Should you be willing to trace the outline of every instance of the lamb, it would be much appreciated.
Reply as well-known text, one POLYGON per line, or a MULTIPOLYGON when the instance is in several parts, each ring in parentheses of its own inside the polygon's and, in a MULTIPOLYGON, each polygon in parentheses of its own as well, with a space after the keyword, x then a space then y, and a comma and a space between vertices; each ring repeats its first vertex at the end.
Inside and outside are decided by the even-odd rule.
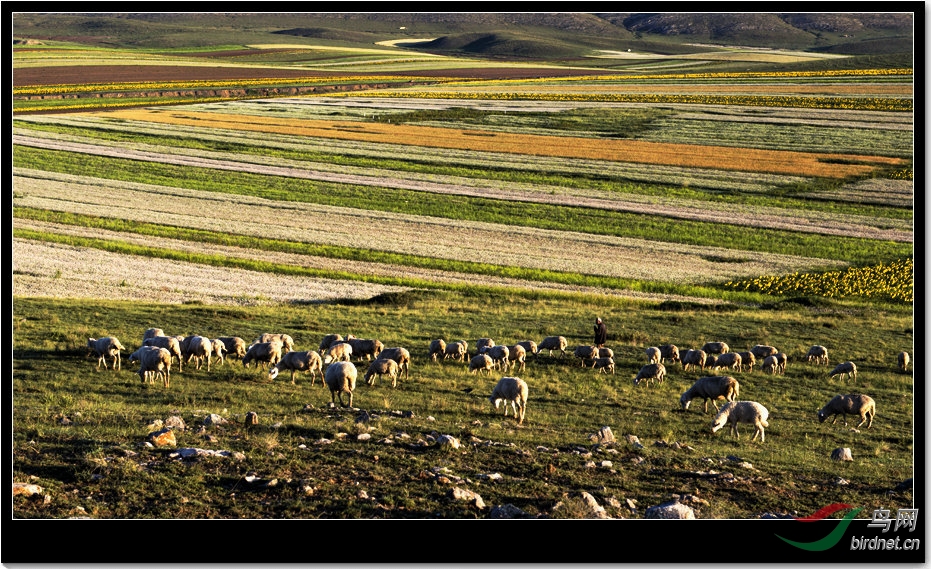
POLYGON ((560 351, 562 355, 559 357, 565 357, 566 353, 567 341, 565 337, 561 336, 551 336, 543 339, 538 345, 538 352, 542 352, 542 350, 548 350, 550 358, 552 356, 554 350, 560 351))
POLYGON ((109 369, 107 366, 107 357, 112 358, 112 370, 121 370, 121 350, 125 349, 117 338, 112 336, 97 339, 91 338, 88 339, 87 346, 90 351, 98 356, 97 369, 98 371, 101 363, 103 363, 105 369, 109 369))
POLYGON ((383 343, 376 339, 360 339, 350 334, 346 338, 346 342, 352 346, 352 356, 369 361, 377 358, 379 354, 384 348, 383 343))
POLYGON ((665 366, 661 363, 655 363, 651 364, 648 364, 642 367, 634 379, 634 385, 638 385, 642 382, 656 382, 663 383, 666 373, 665 366))
POLYGON ((719 399, 723 399, 727 401, 735 401, 739 395, 739 384, 737 380, 730 376, 707 376, 702 377, 695 381, 691 387, 681 395, 680 401, 683 411, 687 411, 692 400, 701 397, 704 401, 704 413, 708 412, 707 404, 710 399, 717 413, 719 410, 715 400, 719 399))
POLYGON ((509 354, 509 360, 513 366, 517 371, 521 372, 525 370, 526 356, 526 349, 519 343, 511 346, 507 346, 509 354))
POLYGON ((329 364, 335 361, 350 361, 352 356, 353 350, 352 346, 349 343, 341 341, 342 342, 336 342, 331 345, 323 358, 323 364, 329 364))
POLYGON ((339 334, 329 334, 324 336, 319 345, 318 350, 322 356, 334 343, 344 341, 344 338, 339 334))
POLYGON ((282 370, 290 370, 291 374, 291 383, 295 385, 295 372, 299 371, 305 373, 309 372, 312 380, 311 385, 313 387, 318 371, 323 379, 323 364, 320 355, 314 351, 291 351, 281 355, 280 360, 275 363, 269 373, 269 379, 274 380, 282 370))
POLYGON ((290 335, 281 333, 280 334, 264 333, 253 341, 253 344, 278 341, 282 344, 282 354, 286 353, 294 349, 294 343, 293 339, 290 335))
POLYGON ((726 352, 717 357, 713 368, 723 368, 738 371, 738 372, 742 370, 742 359, 739 353, 733 352, 726 352))
POLYGON ((777 368, 778 373, 785 375, 785 373, 787 362, 788 357, 784 352, 780 352, 776 354, 777 368))
POLYGON ((645 352, 647 363, 661 363, 662 357, 662 353, 658 347, 650 347, 645 350, 645 352))
POLYGON ((444 352, 444 359, 453 359, 457 361, 465 361, 468 355, 467 348, 467 343, 464 341, 456 341, 458 342, 453 342, 447 345, 444 352))
POLYGON ((613 358, 609 357, 599 357, 594 359, 594 362, 592 368, 595 369, 599 369, 599 373, 604 373, 606 374, 610 371, 611 374, 615 374, 615 362, 613 358))
POLYGON ((143 346, 128 356, 130 362, 140 361, 140 365, 138 372, 140 379, 143 383, 147 383, 157 381, 159 377, 162 377, 164 387, 170 387, 170 380, 171 354, 167 349, 155 346, 143 346))
POLYGON ((436 339, 431 342, 429 349, 429 356, 432 361, 437 362, 440 356, 444 356, 445 360, 446 342, 442 339, 436 339))
POLYGON ((836 423, 836 416, 839 414, 843 415, 844 424, 846 427, 846 414, 859 415, 861 421, 856 426, 857 429, 865 422, 870 429, 875 415, 875 402, 873 398, 869 396, 860 394, 848 394, 846 395, 837 395, 828 402, 818 413, 819 422, 823 423, 827 418, 833 416, 832 424, 836 423))
POLYGON ((851 377, 856 381, 857 373, 856 365, 851 360, 837 365, 829 374, 831 379, 839 375, 843 375, 847 378, 851 377))
POLYGON ((760 361, 765 360, 766 357, 777 354, 778 350, 772 346, 758 344, 750 349, 750 352, 754 354, 755 358, 760 361))
POLYGON ((907 372, 907 369, 910 362, 910 358, 908 353, 905 351, 903 351, 898 354, 897 359, 898 368, 903 372, 907 372))
POLYGON ((695 365, 704 371, 706 365, 707 355, 703 350, 688 350, 682 355, 681 362, 684 370, 694 369, 695 365))
POLYGON ((765 441, 764 427, 770 426, 767 421, 769 412, 764 406, 757 402, 751 401, 730 401, 724 404, 712 422, 711 430, 713 434, 729 423, 731 433, 739 440, 738 423, 747 423, 755 426, 755 432, 751 440, 759 436, 761 443, 765 441))
POLYGON ((518 424, 522 424, 525 416, 528 394, 528 386, 525 381, 517 377, 502 377, 495 386, 488 400, 498 409, 501 404, 504 403, 504 415, 506 418, 509 402, 514 412, 515 418, 518 418, 518 424))
POLYGON ((574 350, 574 356, 580 359, 580 367, 585 367, 585 360, 592 360, 598 357, 598 347, 591 345, 579 345, 574 350))
POLYGON ((211 340, 212 352, 212 356, 217 358, 219 362, 218 366, 224 364, 225 355, 227 350, 225 344, 221 340, 217 339, 211 340))
POLYGON ((353 395, 356 386, 357 374, 357 369, 352 362, 344 361, 334 363, 327 367, 325 374, 325 382, 331 393, 331 404, 335 405, 337 397, 342 407, 352 407, 353 395), (343 403, 342 396, 343 393, 349 393, 348 403, 343 403))
POLYGON ((183 354, 180 343, 175 337, 167 336, 153 336, 143 340, 143 346, 152 346, 167 349, 172 356, 177 358, 179 365, 178 371, 182 373, 183 367, 183 354))
POLYGON ((762 372, 770 374, 777 374, 779 370, 779 363, 776 355, 772 355, 765 357, 762 363, 762 372))
POLYGON ((678 347, 672 344, 666 344, 659 347, 661 354, 661 359, 660 363, 665 363, 666 359, 673 363, 680 361, 680 355, 678 347))
POLYGON ((827 348, 821 345, 814 345, 809 348, 806 358, 809 363, 814 362, 820 365, 827 365, 829 362, 829 358, 827 348))
POLYGON ((397 379, 401 368, 395 360, 387 358, 380 358, 371 362, 364 376, 365 381, 369 385, 374 386, 377 376, 388 376, 392 381, 392 386, 397 387, 397 379))
POLYGON ((144 332, 143 339, 143 344, 148 338, 156 337, 165 336, 164 331, 160 328, 149 328, 144 332))
POLYGON ((213 351, 213 344, 208 338, 198 335, 186 336, 181 343, 182 354, 185 356, 185 362, 189 364, 191 360, 195 360, 195 369, 200 370, 205 360, 207 364, 207 371, 210 371, 211 358, 213 351))
POLYGON ((753 353, 749 351, 744 352, 737 352, 741 358, 741 372, 745 369, 751 373, 756 363, 756 359, 753 353))
POLYGON ((501 369, 508 370, 510 363, 510 351, 507 346, 501 345, 496 345, 487 348, 482 352, 489 356, 492 360, 496 369, 501 369))
POLYGON ((227 357, 234 357, 240 359, 246 355, 247 349, 246 343, 243 338, 232 336, 234 337, 221 337, 217 338, 225 345, 227 357))
POLYGON ((536 356, 538 352, 538 346, 536 342, 531 340, 527 340, 516 343, 524 349, 526 354, 536 356))
POLYGON ((254 360, 257 367, 260 362, 264 368, 270 365, 276 365, 282 358, 283 343, 276 341, 272 342, 265 342, 255 343, 250 346, 246 354, 242 359, 243 366, 248 367, 249 363, 254 360))
POLYGON ((729 346, 723 342, 708 342, 703 345, 704 346, 700 349, 708 354, 724 354, 729 352, 730 350, 729 346))
POLYGON ((399 372, 398 376, 402 374, 407 379, 409 379, 409 372, 411 361, 411 356, 409 351, 402 347, 394 347, 390 348, 386 348, 380 352, 376 360, 381 359, 386 359, 391 360, 398 364, 399 372))
POLYGON ((494 361, 486 354, 478 354, 471 359, 469 365, 469 372, 476 374, 480 371, 489 374, 494 367, 494 361))

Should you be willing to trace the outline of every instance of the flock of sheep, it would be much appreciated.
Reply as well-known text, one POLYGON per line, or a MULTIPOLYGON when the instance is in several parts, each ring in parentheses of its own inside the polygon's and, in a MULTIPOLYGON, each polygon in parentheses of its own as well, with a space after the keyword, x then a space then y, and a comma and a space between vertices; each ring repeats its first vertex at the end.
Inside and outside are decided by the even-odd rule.
MULTIPOLYGON (((214 357, 222 364, 226 357, 238 358, 246 368, 251 362, 269 369, 269 379, 275 379, 281 371, 291 371, 291 383, 295 384, 295 372, 310 373, 312 386, 318 374, 329 390, 332 405, 351 406, 359 372, 352 360, 368 363, 363 379, 373 387, 378 377, 388 378, 396 388, 399 377, 410 377, 411 353, 403 347, 385 347, 382 341, 330 334, 325 336, 316 350, 296 351, 292 337, 286 334, 262 334, 249 345, 241 338, 232 336, 211 340, 202 336, 168 336, 158 327, 144 331, 141 347, 129 355, 129 362, 139 364, 138 373, 143 384, 160 380, 169 388, 172 362, 177 360, 179 369, 193 361, 197 370, 205 364, 208 372, 214 357), (343 393, 348 394, 348 402, 343 402, 343 393)), ((757 345, 745 352, 732 352, 725 342, 707 342, 699 349, 680 350, 671 344, 645 349, 646 362, 633 379, 635 385, 664 382, 666 374, 665 362, 679 363, 684 370, 751 372, 758 361, 763 373, 784 374, 789 356, 771 346, 757 345)), ((465 340, 447 343, 442 339, 434 339, 429 346, 429 359, 436 363, 447 359, 467 364, 468 372, 489 374, 494 370, 525 371, 527 356, 539 357, 546 350, 550 358, 568 356, 568 342, 564 336, 549 336, 539 343, 529 340, 510 345, 497 345, 490 337, 477 340, 473 356, 465 340)), ((765 440, 764 428, 768 427, 768 409, 758 402, 740 400, 740 383, 729 374, 700 377, 679 399, 682 410, 687 411, 692 400, 703 399, 705 414, 710 400, 716 411, 710 430, 715 433, 729 424, 731 433, 739 439, 737 427, 741 422, 755 427, 753 439, 765 440), (719 410, 717 400, 727 401, 719 410)), ((842 415, 845 422, 847 414, 860 417, 859 427, 866 423, 871 428, 875 414, 875 400, 861 393, 834 396, 818 413, 819 422, 842 415)), ((524 421, 528 396, 528 384, 518 377, 503 376, 495 386, 488 400, 498 409, 503 404, 505 417, 510 406, 519 425, 524 421)), ((610 348, 579 344, 572 352, 581 367, 589 367, 603 373, 615 373, 614 353, 610 348)), ((121 352, 126 349, 115 336, 88 340, 88 349, 98 357, 97 368, 111 360, 113 369, 121 370, 121 352)), ((824 346, 814 345, 806 355, 807 362, 828 366, 828 351, 824 346)), ((856 364, 846 361, 835 366, 829 375, 856 379, 856 364)), ((897 356, 898 369, 907 372, 910 361, 909 353, 902 351, 897 356)))

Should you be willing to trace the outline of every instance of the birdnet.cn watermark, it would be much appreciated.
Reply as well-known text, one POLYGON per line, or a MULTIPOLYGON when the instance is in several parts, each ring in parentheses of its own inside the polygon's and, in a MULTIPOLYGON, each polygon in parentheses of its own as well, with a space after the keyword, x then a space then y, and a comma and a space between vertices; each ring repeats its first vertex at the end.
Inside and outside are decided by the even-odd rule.
MULTIPOLYGON (((850 550, 876 551, 881 550, 918 550, 920 546, 920 538, 910 538, 906 536, 896 535, 865 537, 867 536, 851 536, 850 550)), ((893 519, 891 511, 886 509, 877 509, 873 511, 872 521, 866 526, 872 528, 883 528, 881 533, 886 534, 891 531, 896 534, 900 529, 914 532, 917 526, 918 508, 908 509, 898 509, 893 519)))

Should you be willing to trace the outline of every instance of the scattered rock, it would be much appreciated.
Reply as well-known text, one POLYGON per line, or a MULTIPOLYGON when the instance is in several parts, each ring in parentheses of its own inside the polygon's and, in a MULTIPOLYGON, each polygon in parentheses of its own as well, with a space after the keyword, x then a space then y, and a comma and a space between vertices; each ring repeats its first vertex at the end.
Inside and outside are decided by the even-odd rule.
POLYGON ((644 518, 648 519, 696 519, 692 508, 677 501, 674 501, 647 508, 644 518))
POLYGON ((356 439, 359 441, 366 441, 371 439, 372 438, 371 434, 367 433, 363 433, 358 435, 357 435, 356 439))
POLYGON ((13 496, 17 496, 20 495, 30 497, 36 495, 42 494, 43 488, 35 484, 25 483, 13 483, 13 496))
POLYGON ((469 490, 457 487, 453 487, 451 494, 453 499, 471 502, 479 509, 485 509, 485 504, 481 496, 476 493, 469 490))
POLYGON ((614 443, 616 440, 609 426, 603 426, 599 431, 591 435, 590 435, 589 439, 594 442, 602 444, 609 443, 614 443))
POLYGON ((832 452, 831 457, 833 460, 840 461, 853 461, 851 450, 850 448, 837 448, 832 452))
POLYGON ((209 414, 204 420, 204 425, 219 425, 226 424, 228 421, 221 416, 217 414, 209 414))
MULTIPOLYGON (((175 430, 184 431, 186 427, 184 420, 179 416, 175 415, 167 418, 163 426, 169 427, 175 430)), ((158 430, 156 428, 152 430, 158 430)))
POLYGON ((519 508, 511 504, 504 504, 504 505, 492 507, 488 517, 492 519, 516 519, 531 518, 534 517, 519 508))
POLYGON ((436 439, 436 443, 441 447, 446 447, 452 449, 459 449, 461 445, 460 441, 452 436, 446 435, 441 435, 436 439))
POLYGON ((162 430, 149 433, 146 440, 157 447, 170 446, 176 446, 177 441, 173 431, 171 428, 163 428, 162 430))

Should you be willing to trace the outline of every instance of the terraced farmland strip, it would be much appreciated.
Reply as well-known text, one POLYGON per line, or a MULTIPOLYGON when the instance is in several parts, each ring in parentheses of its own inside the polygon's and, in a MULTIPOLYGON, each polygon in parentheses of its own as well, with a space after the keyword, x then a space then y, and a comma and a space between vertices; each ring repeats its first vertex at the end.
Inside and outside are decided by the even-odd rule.
POLYGON ((879 164, 902 164, 902 159, 874 156, 796 152, 658 143, 623 140, 599 140, 575 137, 524 135, 475 131, 458 131, 440 128, 343 121, 299 121, 266 117, 261 120, 249 116, 179 111, 124 110, 108 113, 109 117, 186 125, 197 125, 318 137, 385 142, 440 148, 459 148, 523 154, 608 160, 730 170, 841 178, 870 173, 879 164), (861 162, 872 164, 835 163, 836 161, 861 162))

